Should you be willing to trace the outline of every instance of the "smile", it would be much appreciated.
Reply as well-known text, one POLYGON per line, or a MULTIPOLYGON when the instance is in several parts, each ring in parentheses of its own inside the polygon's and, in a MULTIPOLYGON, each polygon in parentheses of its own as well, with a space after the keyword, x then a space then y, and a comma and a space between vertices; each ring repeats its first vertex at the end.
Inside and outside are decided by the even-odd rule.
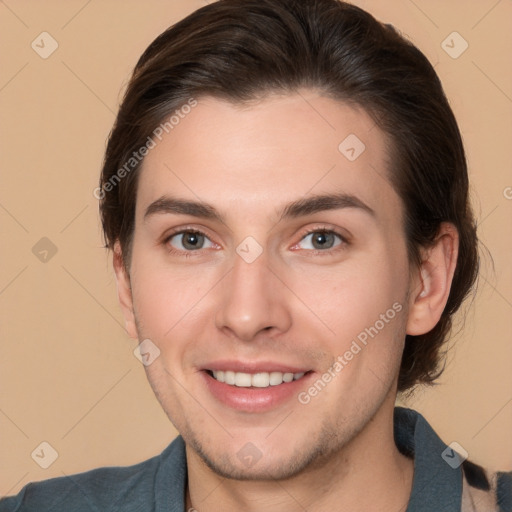
POLYGON ((227 371, 217 370, 207 372, 217 381, 231 386, 248 388, 246 387, 266 388, 272 386, 276 386, 301 379, 306 374, 303 372, 296 373, 286 372, 286 373, 274 371, 270 372, 247 373, 228 370, 227 371))
POLYGON ((308 386, 311 381, 315 379, 317 374, 313 371, 300 368, 285 367, 285 365, 268 363, 248 364, 224 362, 214 364, 218 368, 212 369, 206 367, 203 371, 199 372, 208 394, 220 403, 235 411, 250 413, 262 413, 270 411, 285 405, 286 404, 296 404, 296 396, 308 386))

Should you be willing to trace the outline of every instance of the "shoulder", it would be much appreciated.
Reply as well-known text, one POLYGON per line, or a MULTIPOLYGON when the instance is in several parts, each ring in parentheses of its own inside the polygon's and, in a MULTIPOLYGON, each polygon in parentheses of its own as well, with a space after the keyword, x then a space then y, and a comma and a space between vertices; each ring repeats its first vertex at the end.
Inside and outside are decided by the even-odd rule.
POLYGON ((478 465, 467 460, 462 463, 463 475, 462 511, 481 512, 495 511, 504 512, 512 512, 512 472, 504 472, 492 473, 478 465))
POLYGON ((111 510, 136 511, 142 510, 140 505, 144 503, 145 509, 150 510, 155 498, 155 482, 162 464, 171 462, 176 442, 175 439, 161 454, 140 463, 126 467, 104 467, 81 473, 54 478, 38 482, 29 483, 16 495, 0 499, 0 512, 40 512, 48 510, 55 512, 89 512, 93 510, 100 510, 104 512, 111 510))
POLYGON ((82 473, 31 483, 24 487, 18 495, 0 500, 0 512, 27 512, 48 510, 57 511, 72 510, 76 512, 95 510, 109 510, 118 500, 122 503, 129 502, 131 494, 137 493, 137 500, 152 493, 151 483, 158 465, 158 456, 139 464, 127 467, 108 467, 96 469, 82 473))
POLYGON ((512 472, 493 473, 459 455, 453 445, 445 445, 422 415, 413 410, 395 407, 394 426, 395 440, 398 448, 403 454, 414 458, 415 469, 412 493, 408 510, 442 510, 455 510, 465 512, 512 512, 512 472))

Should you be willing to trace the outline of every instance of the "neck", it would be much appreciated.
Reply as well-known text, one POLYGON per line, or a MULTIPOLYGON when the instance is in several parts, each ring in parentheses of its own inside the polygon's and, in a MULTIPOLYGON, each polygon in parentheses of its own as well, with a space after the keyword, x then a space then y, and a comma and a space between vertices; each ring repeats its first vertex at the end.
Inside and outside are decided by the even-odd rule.
POLYGON ((267 512, 296 512, 300 510, 316 511, 333 510, 348 510, 352 512, 374 511, 385 512, 405 511, 411 493, 413 474, 413 461, 400 454, 394 442, 393 431, 393 402, 390 407, 383 406, 361 432, 346 446, 323 460, 317 460, 305 470, 291 478, 275 481, 241 481, 222 478, 209 469, 198 456, 187 447, 187 460, 189 471, 189 488, 187 494, 187 508, 201 512, 222 510, 226 512, 244 511, 253 512, 260 511, 263 505, 267 512))

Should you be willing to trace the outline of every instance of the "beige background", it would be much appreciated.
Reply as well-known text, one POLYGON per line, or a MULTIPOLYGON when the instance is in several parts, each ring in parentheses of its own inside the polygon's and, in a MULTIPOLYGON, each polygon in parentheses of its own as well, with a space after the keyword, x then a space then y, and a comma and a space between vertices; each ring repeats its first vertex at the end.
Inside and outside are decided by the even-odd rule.
MULTIPOLYGON (((91 191, 96 187, 105 141, 113 122, 121 91, 139 54, 165 28, 204 4, 203 0, 131 1, 40 1, 0 0, 0 45, 2 49, 0 87, 2 172, 0 186, 1 257, 0 276, 1 340, 0 425, 0 495, 14 493, 30 481, 86 470, 100 465, 130 465, 160 452, 176 434, 154 398, 140 364, 133 354, 135 343, 124 334, 109 257, 102 247, 96 201, 91 191), (43 30, 50 33, 60 46, 51 56, 43 60, 30 46, 43 30), (47 470, 39 467, 30 454, 45 440, 58 452, 58 458, 47 470), (42 237, 49 238, 58 250, 43 263, 31 250, 42 237)), ((435 64, 460 124, 467 148, 481 238, 494 258, 495 274, 488 258, 484 263, 479 291, 467 318, 464 332, 455 338, 455 347, 450 353, 447 370, 436 389, 422 390, 407 403, 425 414, 447 444, 455 440, 468 451, 472 459, 491 468, 512 470, 512 265, 512 200, 511 145, 512 75, 509 63, 512 46, 512 2, 508 0, 390 0, 355 2, 408 35, 435 64), (455 30, 470 44, 467 50, 455 60, 440 45, 455 30)), ((447 43, 460 50, 461 40, 447 43)))

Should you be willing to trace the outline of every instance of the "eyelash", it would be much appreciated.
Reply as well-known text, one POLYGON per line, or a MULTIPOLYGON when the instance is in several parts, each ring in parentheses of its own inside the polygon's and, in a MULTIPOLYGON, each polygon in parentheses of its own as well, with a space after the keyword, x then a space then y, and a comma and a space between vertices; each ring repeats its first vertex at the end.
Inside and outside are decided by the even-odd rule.
MULTIPOLYGON (((349 243, 346 237, 336 230, 326 226, 313 228, 301 234, 301 237, 298 244, 311 234, 315 233, 334 234, 340 239, 340 243, 333 248, 324 250, 306 250, 309 254, 326 256, 331 255, 339 250, 343 250, 349 243)), ((202 250, 200 249, 193 251, 185 251, 174 249, 169 243, 175 236, 189 233, 201 235, 210 240, 207 234, 202 231, 195 228, 183 228, 169 234, 163 241, 163 245, 165 245, 169 253, 176 255, 180 255, 186 258, 194 257, 196 252, 199 256, 202 250)))

